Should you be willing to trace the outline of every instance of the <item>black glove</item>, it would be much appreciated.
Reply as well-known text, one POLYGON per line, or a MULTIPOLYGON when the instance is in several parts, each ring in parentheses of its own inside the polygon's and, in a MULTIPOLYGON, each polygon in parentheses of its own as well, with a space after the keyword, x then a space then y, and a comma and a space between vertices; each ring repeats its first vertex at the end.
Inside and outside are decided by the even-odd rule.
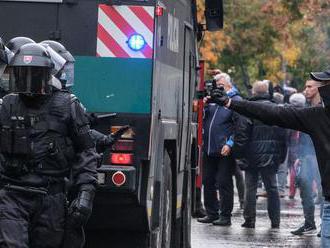
POLYGON ((116 132, 106 136, 105 134, 103 141, 99 143, 104 147, 108 147, 111 146, 127 131, 130 127, 131 126, 127 125, 116 131, 116 132))
POLYGON ((229 100, 229 98, 225 91, 223 87, 219 88, 216 88, 212 90, 210 95, 211 97, 211 101, 221 106, 223 106, 227 104, 229 100))
POLYGON ((74 227, 78 227, 82 226, 86 224, 92 212, 93 203, 95 192, 95 191, 90 189, 88 190, 83 190, 78 193, 78 197, 74 200, 72 202, 69 207, 68 212, 68 221, 70 225, 74 227))

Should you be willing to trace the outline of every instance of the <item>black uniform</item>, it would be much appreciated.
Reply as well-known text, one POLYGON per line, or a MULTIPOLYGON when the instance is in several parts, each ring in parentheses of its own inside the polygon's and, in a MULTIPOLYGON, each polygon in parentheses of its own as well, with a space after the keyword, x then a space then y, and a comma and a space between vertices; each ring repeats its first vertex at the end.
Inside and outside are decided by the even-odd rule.
POLYGON ((90 137, 90 131, 87 118, 78 101, 72 101, 69 93, 57 91, 50 95, 40 96, 35 98, 23 95, 11 94, 4 97, 0 113, 1 139, 0 145, 1 157, 0 175, 1 179, 0 202, 0 247, 61 247, 64 234, 66 211, 66 198, 64 190, 64 178, 71 173, 74 185, 78 191, 93 191, 97 182, 96 166, 97 160, 94 145, 90 137), (73 158, 72 154, 76 154, 73 158))

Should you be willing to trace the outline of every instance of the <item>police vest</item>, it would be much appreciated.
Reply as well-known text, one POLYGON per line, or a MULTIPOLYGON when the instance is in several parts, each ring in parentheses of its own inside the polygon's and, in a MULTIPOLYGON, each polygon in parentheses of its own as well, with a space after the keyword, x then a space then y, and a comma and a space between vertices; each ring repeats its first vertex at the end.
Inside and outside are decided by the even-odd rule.
POLYGON ((62 176, 69 171, 69 161, 73 158, 72 143, 68 136, 71 114, 71 99, 70 94, 63 92, 56 92, 44 101, 43 104, 36 108, 26 105, 19 95, 15 94, 8 95, 3 99, 3 103, 0 112, 0 141, 1 163, 3 174, 11 176, 21 176, 29 173, 33 173, 56 176, 62 176))

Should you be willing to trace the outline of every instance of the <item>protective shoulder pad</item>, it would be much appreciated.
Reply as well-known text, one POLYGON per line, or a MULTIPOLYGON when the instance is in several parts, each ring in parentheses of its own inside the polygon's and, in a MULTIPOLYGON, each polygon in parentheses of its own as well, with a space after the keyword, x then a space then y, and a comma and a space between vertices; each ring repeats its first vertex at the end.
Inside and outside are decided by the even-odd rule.
POLYGON ((71 100, 71 104, 76 103, 78 103, 83 110, 86 111, 86 108, 85 107, 80 101, 76 95, 71 93, 70 96, 71 100))
POLYGON ((20 96, 17 95, 19 94, 12 93, 5 95, 3 98, 4 102, 6 99, 8 102, 8 99, 16 99, 20 96))
POLYGON ((65 92, 59 91, 58 91, 53 94, 49 111, 50 114, 52 115, 64 117, 64 116, 68 116, 70 115, 71 101, 70 94, 65 92))
POLYGON ((8 94, 2 98, 2 106, 8 106, 12 104, 14 104, 18 102, 19 98, 18 94, 17 94, 12 93, 8 94))
POLYGON ((71 103, 78 101, 79 103, 79 100, 76 95, 71 93, 70 95, 71 103))

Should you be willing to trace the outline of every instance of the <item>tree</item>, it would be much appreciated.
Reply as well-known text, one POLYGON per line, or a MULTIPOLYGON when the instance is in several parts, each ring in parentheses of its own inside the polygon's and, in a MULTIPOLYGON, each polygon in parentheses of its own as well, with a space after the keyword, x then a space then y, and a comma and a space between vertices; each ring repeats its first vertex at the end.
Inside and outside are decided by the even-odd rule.
MULTIPOLYGON (((223 31, 212 33, 206 32, 200 51, 202 55, 209 63, 209 67, 217 67, 230 73, 242 90, 252 81, 259 79, 269 79, 276 84, 280 84, 288 80, 292 80, 301 87, 309 71, 322 69, 330 58, 330 3, 326 0, 294 0, 290 1, 284 0, 233 0, 224 4, 225 22, 223 31)), ((203 23, 203 1, 198 0, 199 20, 203 23)))

